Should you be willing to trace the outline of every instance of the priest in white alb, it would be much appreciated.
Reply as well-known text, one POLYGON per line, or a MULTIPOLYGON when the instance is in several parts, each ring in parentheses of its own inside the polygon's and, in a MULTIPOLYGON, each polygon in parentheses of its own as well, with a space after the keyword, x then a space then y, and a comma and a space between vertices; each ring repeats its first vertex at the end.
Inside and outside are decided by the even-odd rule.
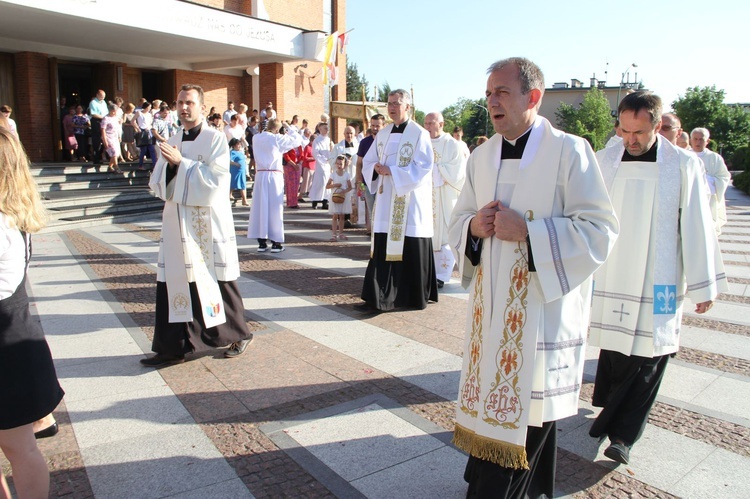
POLYGON ((709 189, 709 201, 711 212, 717 235, 721 233, 721 227, 726 224, 725 193, 731 181, 731 176, 721 155, 708 149, 708 144, 710 141, 710 132, 705 128, 695 128, 690 135, 690 142, 693 150, 701 160, 704 166, 706 179, 709 189))
POLYGON ((648 91, 639 91, 626 96, 618 108, 623 143, 598 152, 597 157, 621 227, 619 239, 605 265, 596 273, 589 341, 600 348, 592 405, 603 408, 590 429, 590 435, 601 440, 608 437, 610 442, 603 454, 622 465, 630 463, 630 450, 643 433, 670 356, 678 351, 682 310, 686 295, 695 305, 695 313, 707 313, 718 293, 728 289, 706 194, 701 164, 695 155, 673 145, 658 133, 661 126, 662 99, 648 91))
POLYGON ((466 172, 466 163, 468 155, 464 156, 458 142, 449 134, 444 132, 444 119, 442 114, 438 112, 433 112, 426 115, 424 121, 425 127, 430 134, 434 155, 434 162, 432 174, 433 194, 433 247, 436 269, 437 287, 441 288, 450 280, 455 264, 455 258, 448 239, 448 226, 452 212, 464 183, 466 172))
POLYGON ((243 354, 252 338, 244 317, 244 307, 236 281, 239 276, 238 255, 231 206, 226 194, 230 186, 229 152, 225 135, 203 123, 203 89, 196 85, 183 85, 176 102, 183 129, 167 141, 159 144, 160 154, 148 185, 164 203, 161 237, 158 257, 155 326, 152 349, 157 355, 140 361, 147 367, 160 367, 184 362, 185 354, 212 347, 231 346, 225 353, 226 358, 243 354))
POLYGON ((473 151, 468 161, 466 179, 450 223, 450 244, 456 251, 462 283, 470 292, 463 360, 457 405, 454 443, 470 455, 464 476, 469 485, 467 497, 536 497, 553 495, 556 457, 556 421, 576 414, 582 378, 593 273, 606 259, 618 233, 618 225, 593 153, 586 140, 557 130, 544 118, 537 115, 545 87, 542 71, 526 58, 510 58, 490 65, 486 89, 487 105, 496 135, 473 151))
POLYGON ((429 301, 436 302, 438 298, 432 244, 433 227, 432 208, 432 178, 433 152, 428 132, 410 118, 412 96, 406 91, 398 88, 388 95, 388 111, 393 122, 378 133, 363 160, 362 176, 375 200, 372 218, 372 234, 370 258, 366 271, 361 297, 366 303, 355 305, 355 309, 365 312, 380 312, 398 309, 425 309, 429 301))

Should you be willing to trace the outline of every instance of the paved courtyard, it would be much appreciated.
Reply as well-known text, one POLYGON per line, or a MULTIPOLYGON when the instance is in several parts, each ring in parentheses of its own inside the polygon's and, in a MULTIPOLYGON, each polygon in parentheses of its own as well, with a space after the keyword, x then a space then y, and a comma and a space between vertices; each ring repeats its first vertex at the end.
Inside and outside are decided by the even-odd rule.
MULTIPOLYGON (((248 208, 234 208, 242 273, 239 283, 254 340, 243 357, 225 360, 222 349, 191 357, 183 364, 158 370, 143 368, 138 361, 149 353, 154 320, 155 268, 160 223, 157 219, 124 225, 108 225, 36 236, 29 283, 32 306, 47 335, 66 396, 55 414, 62 427, 57 437, 39 441, 52 471, 52 497, 90 498, 208 498, 276 497, 462 498, 467 490, 461 474, 467 457, 450 444, 468 294, 454 278, 426 310, 363 317, 351 308, 358 300, 370 244, 362 229, 351 229, 348 242, 329 242, 330 216, 305 204, 302 209, 286 211, 287 250, 281 254, 255 253, 256 242, 245 239, 248 208)), ((631 466, 614 466, 587 431, 598 410, 589 404, 598 351, 589 347, 579 413, 560 422, 557 495, 577 497, 642 497, 750 498, 750 229, 750 199, 730 187, 727 198, 729 221, 720 240, 731 289, 706 316, 696 317, 688 300, 680 353, 671 362, 644 437, 633 449, 631 466)))

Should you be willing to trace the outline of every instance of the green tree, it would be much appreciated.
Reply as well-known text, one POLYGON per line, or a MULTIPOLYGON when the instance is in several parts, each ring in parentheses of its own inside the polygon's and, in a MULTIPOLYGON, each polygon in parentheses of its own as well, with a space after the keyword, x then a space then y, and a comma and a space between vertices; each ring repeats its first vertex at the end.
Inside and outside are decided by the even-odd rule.
POLYGON ((582 102, 577 108, 566 103, 561 103, 556 113, 559 127, 566 132, 583 137, 588 140, 594 150, 598 150, 604 148, 608 136, 612 129, 613 125, 609 104, 603 92, 597 88, 593 88, 585 94, 582 102))
POLYGON ((479 136, 485 135, 489 137, 493 135, 494 131, 489 121, 486 109, 486 99, 480 99, 474 100, 465 98, 461 98, 456 103, 444 108, 442 112, 445 124, 444 130, 450 134, 456 126, 462 127, 464 131, 464 141, 470 144, 479 136))
POLYGON ((386 81, 379 87, 378 88, 378 101, 381 102, 387 102, 388 98, 388 94, 392 91, 392 89, 388 82, 386 81))
POLYGON ((362 91, 363 85, 365 90, 365 99, 369 101, 368 86, 367 80, 364 74, 360 75, 356 63, 351 63, 347 61, 346 85, 347 91, 346 99, 349 101, 362 101, 362 91))
POLYGON ((715 86, 707 87, 696 87, 688 87, 684 96, 680 96, 672 103, 672 107, 681 120, 682 128, 689 133, 696 127, 703 127, 709 129, 711 137, 710 148, 719 152, 728 159, 736 149, 747 144, 750 139, 750 116, 737 106, 729 106, 724 103, 725 94, 723 90, 717 90, 715 86))

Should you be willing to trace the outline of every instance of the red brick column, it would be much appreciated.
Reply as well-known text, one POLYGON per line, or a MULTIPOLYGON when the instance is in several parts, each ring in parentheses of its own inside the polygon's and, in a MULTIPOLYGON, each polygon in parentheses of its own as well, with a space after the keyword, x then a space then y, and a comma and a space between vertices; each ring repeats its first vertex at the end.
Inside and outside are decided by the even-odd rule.
POLYGON ((54 160, 53 149, 53 136, 50 122, 53 108, 50 98, 50 86, 48 56, 44 54, 27 52, 21 52, 14 55, 15 80, 15 101, 16 105, 11 116, 17 123, 20 139, 32 161, 50 161, 54 160))
POLYGON ((264 109, 267 102, 271 100, 278 117, 282 118, 286 116, 284 106, 284 65, 280 63, 268 63, 266 64, 260 64, 259 87, 259 100, 257 107, 260 113, 264 109))

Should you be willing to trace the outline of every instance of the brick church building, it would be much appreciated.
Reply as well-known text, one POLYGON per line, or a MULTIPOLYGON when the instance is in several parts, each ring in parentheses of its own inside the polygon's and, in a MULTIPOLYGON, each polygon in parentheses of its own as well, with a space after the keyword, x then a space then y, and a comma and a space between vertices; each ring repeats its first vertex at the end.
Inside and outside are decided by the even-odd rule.
MULTIPOLYGON (((137 105, 140 98, 173 102, 182 83, 200 84, 206 92, 206 111, 214 106, 219 113, 225 111, 228 101, 247 104, 250 110, 263 108, 270 100, 281 119, 290 119, 294 113, 314 125, 332 100, 345 100, 346 53, 338 57, 339 85, 324 89, 322 53, 326 36, 334 31, 345 32, 345 0, 128 0, 0 0, 0 17, 4 20, 0 43, 0 103, 12 106, 21 139, 33 162, 61 159, 60 121, 62 103, 87 105, 100 87, 106 92, 108 101, 118 96, 137 105)), ((343 122, 334 121, 334 130, 342 128, 343 122)))

